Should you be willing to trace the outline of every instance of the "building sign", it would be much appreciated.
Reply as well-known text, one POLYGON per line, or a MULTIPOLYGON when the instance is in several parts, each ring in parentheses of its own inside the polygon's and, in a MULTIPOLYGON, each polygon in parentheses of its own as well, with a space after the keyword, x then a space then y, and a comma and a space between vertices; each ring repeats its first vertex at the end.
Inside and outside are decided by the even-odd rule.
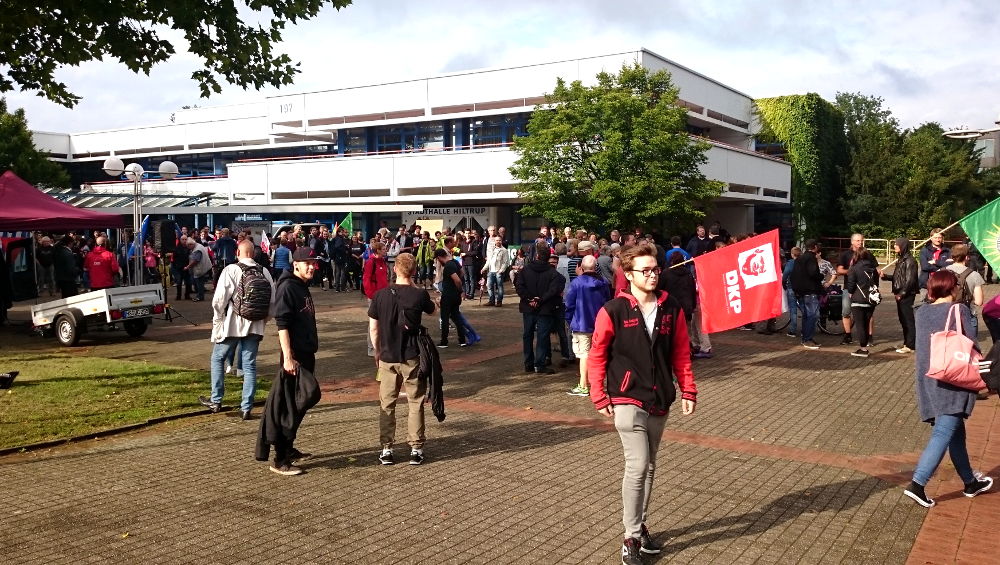
POLYGON ((416 224, 420 224, 421 220, 442 220, 444 228, 455 229, 460 223, 465 227, 470 227, 483 231, 490 224, 495 212, 495 207, 442 207, 440 208, 426 208, 422 211, 416 212, 406 211, 402 212, 402 221, 407 227, 416 224))

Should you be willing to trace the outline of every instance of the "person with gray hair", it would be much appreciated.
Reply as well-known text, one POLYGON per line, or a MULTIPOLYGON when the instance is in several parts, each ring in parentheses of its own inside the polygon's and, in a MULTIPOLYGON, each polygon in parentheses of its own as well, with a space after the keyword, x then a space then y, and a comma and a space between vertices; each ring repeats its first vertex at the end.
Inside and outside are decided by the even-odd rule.
POLYGON ((568 393, 575 396, 589 396, 587 360, 590 349, 594 326, 598 312, 610 298, 610 285, 597 271, 597 259, 591 255, 586 255, 581 262, 582 273, 570 285, 564 299, 566 320, 571 325, 573 354, 580 360, 579 367, 579 384, 568 393))

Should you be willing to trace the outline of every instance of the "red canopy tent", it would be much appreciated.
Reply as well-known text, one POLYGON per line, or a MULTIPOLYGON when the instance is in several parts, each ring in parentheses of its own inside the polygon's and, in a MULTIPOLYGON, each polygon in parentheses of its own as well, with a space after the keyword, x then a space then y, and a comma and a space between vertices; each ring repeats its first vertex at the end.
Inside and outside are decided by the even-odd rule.
POLYGON ((123 216, 84 209, 62 202, 40 191, 10 171, 0 174, 0 231, 41 230, 75 230, 89 228, 117 228, 125 226, 123 216))

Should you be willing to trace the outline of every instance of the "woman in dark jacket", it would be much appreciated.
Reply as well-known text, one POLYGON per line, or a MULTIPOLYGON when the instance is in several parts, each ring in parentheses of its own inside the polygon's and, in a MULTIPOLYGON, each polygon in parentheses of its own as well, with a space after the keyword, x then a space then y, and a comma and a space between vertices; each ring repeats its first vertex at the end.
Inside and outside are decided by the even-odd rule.
POLYGON ((684 259, 681 253, 670 253, 668 257, 669 267, 662 274, 663 282, 662 289, 679 302, 684 312, 686 320, 690 326, 696 300, 695 280, 686 265, 682 265, 684 259))
MULTIPOLYGON (((949 270, 941 270, 929 274, 927 285, 928 300, 932 303, 922 306, 916 313, 916 394, 921 421, 930 423, 933 427, 931 436, 917 464, 910 486, 906 490, 904 494, 928 509, 936 503, 926 495, 924 488, 948 451, 956 471, 965 485, 963 493, 966 497, 973 497, 990 489, 994 479, 987 477, 977 477, 972 470, 966 446, 965 419, 971 415, 976 399, 976 392, 952 386, 927 376, 930 363, 931 334, 944 329, 949 311, 953 304, 953 292, 958 282, 957 276, 949 270)), ((971 311, 964 305, 959 305, 962 327, 966 336, 975 340, 972 330, 971 311)))
POLYGON ((857 260, 848 272, 845 288, 851 298, 851 306, 853 323, 852 332, 860 347, 850 355, 861 357, 868 357, 871 337, 870 324, 875 306, 870 297, 878 291, 879 279, 876 260, 869 250, 862 248, 857 253, 857 260))
POLYGON ((901 325, 903 334, 903 345, 896 349, 896 353, 911 353, 915 348, 915 337, 914 300, 920 289, 918 272, 919 267, 910 250, 910 241, 906 238, 897 238, 894 243, 894 249, 898 256, 897 264, 892 274, 882 274, 882 280, 892 281, 891 285, 897 308, 897 315, 901 325))

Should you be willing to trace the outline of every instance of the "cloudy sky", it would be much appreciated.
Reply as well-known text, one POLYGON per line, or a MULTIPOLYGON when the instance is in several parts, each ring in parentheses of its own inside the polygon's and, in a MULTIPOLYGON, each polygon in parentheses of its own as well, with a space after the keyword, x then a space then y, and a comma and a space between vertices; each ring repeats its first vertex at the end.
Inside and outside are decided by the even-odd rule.
MULTIPOLYGON (((757 98, 815 91, 831 101, 838 90, 881 96, 905 128, 934 120, 947 127, 987 128, 1000 117, 1000 18, 995 0, 905 1, 867 2, 773 0, 769 2, 630 0, 607 1, 509 0, 505 2, 357 0, 341 13, 329 9, 313 21, 286 28, 284 49, 303 66, 296 84, 283 92, 310 91, 423 77, 444 72, 546 61, 584 55, 598 55, 643 47, 757 98)), ((277 91, 246 92, 237 87, 227 87, 222 94, 203 100, 191 75, 199 62, 184 52, 146 76, 135 76, 119 64, 98 62, 60 71, 58 77, 84 100, 71 111, 27 93, 6 93, 9 107, 25 107, 32 130, 75 132, 167 122, 171 113, 184 105, 216 105, 258 100, 277 91)))

